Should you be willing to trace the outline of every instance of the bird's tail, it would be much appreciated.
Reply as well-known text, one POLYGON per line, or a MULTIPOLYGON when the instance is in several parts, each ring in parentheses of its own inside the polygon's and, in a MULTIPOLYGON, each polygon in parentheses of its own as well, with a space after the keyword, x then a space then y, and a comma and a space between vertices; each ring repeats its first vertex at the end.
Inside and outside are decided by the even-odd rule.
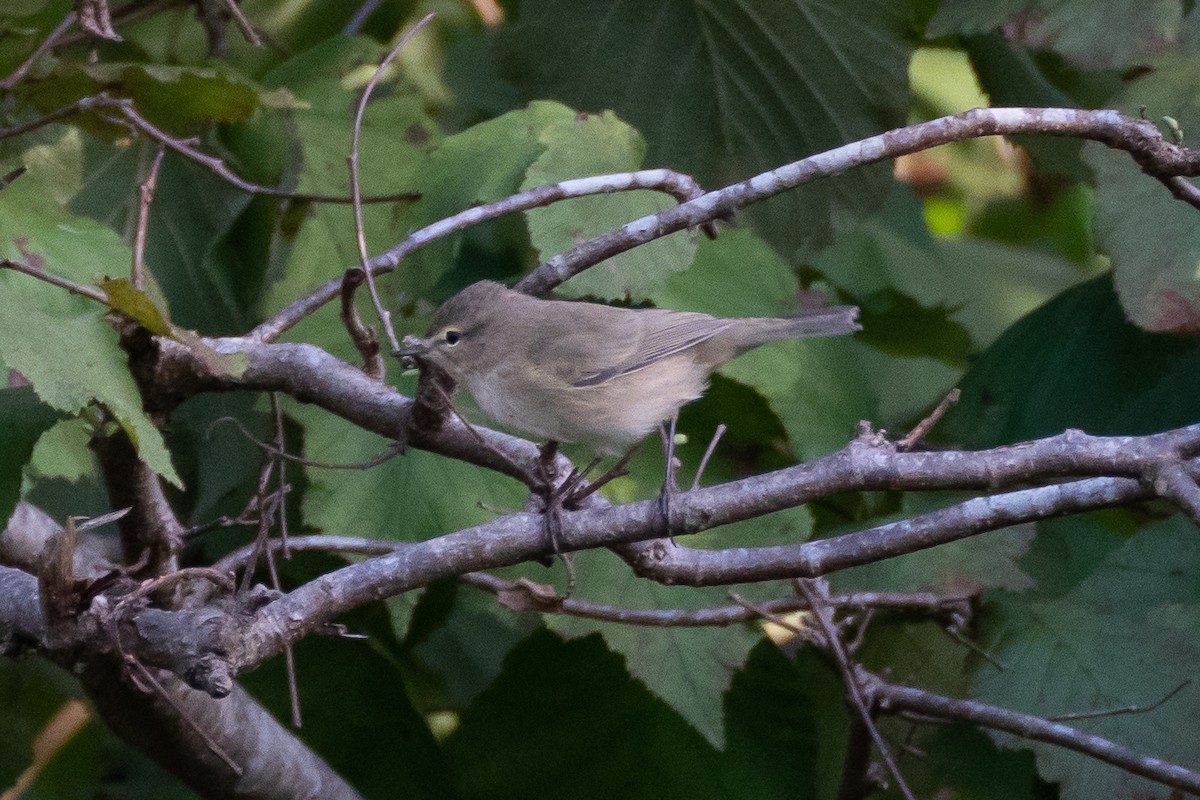
POLYGON ((745 321, 755 323, 748 326, 746 332, 755 342, 746 342, 751 345, 769 341, 807 337, 845 335, 861 330, 861 326, 857 320, 859 309, 853 305, 827 308, 797 316, 782 318, 761 318, 745 321))

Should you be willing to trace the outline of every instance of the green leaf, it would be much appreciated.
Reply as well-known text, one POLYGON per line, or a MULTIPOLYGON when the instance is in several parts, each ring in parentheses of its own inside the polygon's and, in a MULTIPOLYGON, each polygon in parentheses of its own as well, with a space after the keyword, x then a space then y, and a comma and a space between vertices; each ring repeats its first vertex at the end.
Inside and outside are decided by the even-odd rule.
MULTIPOLYGON (((655 4, 652 16, 640 0, 582 3, 571 0, 522 0, 514 22, 499 29, 496 44, 500 71, 526 99, 553 98, 587 111, 613 110, 640 131, 648 143, 646 164, 682 169, 709 186, 740 179, 901 124, 907 101, 907 68, 914 31, 907 4, 868 0, 832 4, 816 0, 740 0, 718 4, 707 0, 668 0, 655 4)), ((776 248, 785 254, 828 238, 838 213, 867 209, 882 200, 889 183, 888 165, 863 169, 788 192, 753 212, 753 218, 776 248)))
MULTIPOLYGON (((181 485, 159 432, 143 411, 140 395, 127 367, 127 354, 121 349, 117 335, 93 302, 6 269, 0 276, 0 348, 5 363, 28 378, 41 399, 53 408, 73 415, 94 401, 102 402, 132 438, 140 457, 156 472, 176 485, 181 485)), ((35 181, 18 181, 0 194, 0 230, 10 231, 0 243, 0 256, 87 284, 94 275, 127 269, 131 254, 111 230, 87 219, 73 217, 38 189, 35 181)))
POLYGON ((1092 434, 1144 434, 1193 423, 1200 415, 1200 348, 1190 338, 1142 332, 1126 321, 1113 292, 1110 276, 1105 275, 1067 291, 1012 327, 980 357, 962 381, 962 399, 932 433, 939 441, 953 441, 968 449, 985 448, 1059 433, 1066 428, 1080 428, 1092 434))
MULTIPOLYGON (((201 330, 210 335, 241 334, 251 323, 264 266, 249 253, 239 254, 225 243, 250 201, 249 195, 196 164, 168 152, 162 161, 155 197, 150 209, 144 258, 150 274, 170 303, 171 321, 185 328, 201 330)), ((145 159, 152 158, 152 147, 114 150, 92 142, 85 149, 85 183, 70 208, 105 224, 114 230, 132 230, 138 211, 137 192, 129 189, 144 179, 145 159)), ((127 274, 131 256, 126 256, 126 264, 97 271, 108 276, 127 274)), ((152 288, 154 302, 166 313, 166 304, 152 288)))
MULTIPOLYGON (((547 628, 570 638, 601 632, 608 647, 625 657, 630 674, 644 682, 656 696, 664 700, 713 744, 720 747, 724 733, 718 698, 729 686, 730 670, 741 665, 751 647, 762 637, 758 626, 747 624, 699 628, 677 627, 649 628, 591 620, 555 614, 546 618, 547 628)), ((667 586, 635 576, 624 562, 605 550, 577 554, 575 565, 578 583, 575 597, 625 608, 691 610, 729 605, 728 588, 667 586)), ((757 600, 776 587, 765 585, 737 589, 757 600)))
MULTIPOLYGON (((772 342, 721 367, 722 374, 758 391, 787 429, 796 457, 805 458, 829 452, 844 445, 858 420, 874 417, 875 401, 860 365, 866 348, 846 337, 815 338, 794 342, 772 342)), ((692 269, 670 276, 666 291, 655 297, 661 305, 682 310, 701 311, 719 316, 784 316, 799 313, 799 286, 790 269, 759 239, 748 231, 725 231, 717 240, 701 242, 692 269)))
POLYGON ((413 615, 413 624, 419 638, 405 642, 425 672, 424 679, 434 685, 427 694, 434 698, 430 704, 436 707, 457 710, 467 708, 497 677, 509 652, 541 625, 541 615, 531 612, 517 613, 501 606, 494 595, 462 586, 455 591, 453 579, 449 587, 436 584, 424 591, 413 615), (451 602, 440 620, 424 619, 430 603, 445 604, 447 593, 451 602))
POLYGON ((722 759, 722 777, 729 797, 772 799, 833 797, 841 781, 850 724, 844 685, 837 674, 809 648, 800 648, 792 662, 773 644, 765 638, 753 648, 743 669, 736 672, 724 700, 727 747, 722 759))
POLYGON ((1090 265, 1081 266, 1030 248, 1028 229, 1020 247, 971 238, 947 239, 934 237, 926 225, 921 205, 911 189, 897 186, 881 209, 845 231, 837 242, 817 255, 812 265, 840 287, 864 302, 864 325, 872 325, 863 335, 864 341, 890 340, 884 347, 888 352, 911 352, 938 356, 951 363, 968 354, 959 325, 971 335, 970 347, 989 344, 1012 323, 1064 289, 1095 272, 1090 265), (927 315, 950 310, 946 324, 936 326, 930 333, 942 332, 943 341, 927 338, 924 328, 915 330, 886 316, 886 300, 895 293, 913 300, 927 315))
POLYGON ((110 308, 123 314, 146 328, 150 333, 163 336, 170 336, 172 332, 166 309, 160 307, 143 291, 134 287, 128 279, 118 279, 106 278, 99 282, 99 286, 107 294, 110 308))
POLYGON ((0 717, 0 740, 5 743, 0 749, 0 785, 11 787, 19 774, 31 765, 34 755, 32 747, 35 735, 47 724, 62 705, 78 693, 65 674, 44 660, 36 659, 17 660, 0 658, 0 701, 6 711, 0 717))
POLYGON ((165 300, 156 286, 152 286, 155 299, 146 291, 135 288, 129 280, 105 278, 99 282, 100 288, 107 294, 109 307, 137 322, 153 334, 169 337, 191 348, 210 373, 238 378, 246 369, 247 359, 244 354, 221 354, 211 348, 195 332, 178 327, 170 321, 165 300))
POLYGON ((20 17, 32 15, 41 11, 47 6, 49 0, 13 0, 5 6, 5 16, 20 17))
POLYGON ((38 399, 31 387, 0 389, 0 522, 6 523, 11 515, 19 497, 22 478, 22 471, 32 454, 37 440, 60 419, 62 415, 38 399))
POLYGON ((1181 30, 1183 4, 1175 0, 1157 0, 1135 5, 1115 0, 1002 0, 944 0, 929 23, 927 33, 931 37, 959 34, 984 33, 1019 18, 1019 25, 1013 25, 1014 36, 1031 49, 1051 49, 1082 68, 1095 70, 1126 67, 1144 62, 1178 42, 1181 30))
MULTIPOLYGON (((989 650, 1004 666, 1003 672, 983 665, 974 677, 979 699, 1039 715, 1103 711, 1134 706, 1152 706, 1200 668, 1200 625, 1196 623, 1200 600, 1200 549, 1193 524, 1179 517, 1145 528, 1116 548, 1074 589, 1058 597, 999 593, 990 598, 983 635, 989 650)), ((1067 723, 1143 753, 1196 769, 1200 764, 1193 744, 1177 734, 1200 714, 1200 695, 1186 689, 1162 705, 1140 713, 1101 716, 1067 723)), ((1061 783, 1063 800, 1124 796, 1158 796, 1147 782, 1118 769, 1053 746, 1032 743, 1042 777, 1061 783)), ((1030 746, 1030 742, 996 736, 1005 746, 1030 746)))
MULTIPOLYGON (((404 453, 368 470, 325 470, 306 466, 310 486, 302 502, 305 522, 326 532, 407 541, 420 541, 493 519, 495 514, 522 508, 527 492, 516 480, 476 466, 411 448, 404 453)), ((320 409, 306 406, 290 411, 305 427, 305 457, 319 462, 349 464, 366 462, 386 451, 393 443, 353 426, 320 409)))
MULTIPOLYGON (((441 798, 451 796, 448 771, 424 719, 413 706, 396 665, 367 642, 309 636, 296 645, 295 654, 303 727, 297 734, 368 799, 379 800, 401 796, 415 798, 441 798)), ((244 684, 280 719, 288 719, 287 680, 282 659, 275 659, 243 677, 244 684)))
POLYGON ((73 62, 44 59, 27 80, 17 84, 41 111, 50 111, 69 104, 80 98, 106 92, 111 96, 132 98, 139 112, 153 122, 174 131, 193 129, 210 121, 229 122, 248 118, 259 107, 258 86, 226 69, 158 64, 137 64, 114 62, 73 62))
POLYGON ((1133 517, 1128 511, 1116 510, 1073 516, 1065 519, 1045 520, 1036 523, 1037 533, 1021 565, 1034 581, 1040 596, 1050 598, 1065 595, 1090 576, 1112 551, 1122 545, 1127 539, 1126 531, 1117 529, 1117 520, 1133 517))
MULTIPOLYGON (((239 516, 253 496, 267 455, 235 425, 223 420, 230 418, 238 421, 261 441, 274 443, 274 426, 266 397, 251 393, 202 393, 187 400, 173 411, 166 440, 189 491, 171 497, 173 509, 186 524, 204 526, 223 516, 234 518, 239 516)), ((245 529, 233 529, 209 531, 202 540, 207 557, 215 559, 246 542, 245 529)), ((302 467, 286 463, 272 473, 272 489, 276 488, 281 468, 292 490, 286 499, 294 520, 305 487, 301 477, 302 467)), ((300 443, 295 427, 285 416, 285 445, 290 452, 299 452, 300 443)))
POLYGON ((565 643, 544 631, 528 638, 509 655, 500 676, 463 715, 460 727, 444 742, 462 797, 471 799, 553 797, 565 800, 682 797, 707 800, 729 796, 722 792, 717 752, 671 710, 626 673, 620 657, 607 650, 598 636, 565 643))
MULTIPOLYGON (((1174 198, 1163 185, 1143 174, 1126 153, 1088 144, 1084 158, 1096 173, 1097 213, 1096 225, 1100 248, 1112 258, 1116 287, 1123 308, 1136 325, 1148 331, 1197 332, 1200 328, 1200 282, 1197 271, 1200 260, 1200 234, 1194 229, 1194 208, 1174 198)), ((1200 66, 1200 54, 1174 55, 1160 59, 1158 70, 1129 87, 1113 105, 1135 115, 1141 107, 1152 120, 1169 114, 1178 121, 1187 142, 1200 132, 1200 104, 1196 99, 1200 86, 1196 73, 1200 66)))
MULTIPOLYGON (((344 197, 352 194, 347 159, 350 154, 355 108, 362 90, 344 85, 341 75, 363 63, 370 63, 382 57, 380 45, 366 40, 334 38, 292 58, 263 78, 266 86, 291 88, 305 105, 290 112, 287 127, 278 126, 274 120, 264 120, 255 133, 258 137, 292 136, 298 158, 286 168, 298 191, 344 197)), ((364 113, 359 150, 360 179, 364 197, 422 192, 418 174, 427 160, 427 151, 440 139, 440 128, 427 116, 420 97, 408 87, 399 87, 388 93, 381 86, 364 113)), ((277 310, 360 261, 351 206, 319 203, 297 209, 302 213, 298 232, 288 232, 290 249, 285 268, 268 291, 265 303, 268 310, 277 310)), ((408 202, 366 204, 362 207, 368 252, 374 254, 396 243, 417 223, 408 202)), ((324 328, 304 326, 294 335, 327 346, 331 340, 324 328)))
MULTIPOLYGON (((539 139, 547 148, 529 167, 521 191, 575 177, 634 171, 642 166, 645 144, 638 132, 610 113, 580 115, 541 131, 539 139)), ((677 203, 660 192, 638 191, 574 199, 526 212, 532 242, 544 259, 640 217, 654 214, 677 203)), ((694 234, 685 233, 660 239, 611 258, 568 281, 566 291, 576 296, 622 297, 627 295, 643 297, 662 287, 672 272, 686 270, 695 254, 694 234)))
POLYGON ((73 483, 95 474, 94 454, 88 445, 91 436, 91 427, 85 419, 76 417, 57 422, 39 438, 29 461, 28 474, 32 479, 60 478, 73 483))
POLYGON ((1012 752, 999 749, 985 734, 968 723, 943 726, 930 726, 916 734, 908 743, 925 754, 924 758, 903 760, 902 771, 917 797, 937 797, 943 800, 1057 800, 1058 795, 1052 786, 1039 779, 1032 754, 1026 751, 1012 752))
MULTIPOLYGON (((1103 106, 1107 98, 1121 87, 1116 74, 1072 71, 1057 58, 1038 58, 997 31, 964 37, 962 44, 968 54, 979 83, 990 99, 986 105, 997 107, 1084 107, 1103 106)), ((1091 182, 1091 175, 1079 161, 1083 142, 1074 138, 1037 135, 1016 135, 1010 140, 1027 153, 1040 171, 1067 176, 1070 180, 1091 182)), ((981 139, 976 142, 991 144, 989 140, 981 139)))
MULTIPOLYGON (((498 200, 518 192, 531 166, 549 148, 543 133, 574 123, 576 111, 554 102, 533 102, 526 107, 481 123, 444 139, 431 151, 417 178, 423 196, 412 211, 422 224, 431 223, 479 204, 498 200)), ((414 255, 405 276, 419 297, 428 295, 434 287, 441 300, 463 287, 483 277, 502 277, 521 265, 528 247, 527 231, 520 220, 500 218, 431 244, 414 255), (506 252, 517 251, 521 255, 508 260, 506 252)))

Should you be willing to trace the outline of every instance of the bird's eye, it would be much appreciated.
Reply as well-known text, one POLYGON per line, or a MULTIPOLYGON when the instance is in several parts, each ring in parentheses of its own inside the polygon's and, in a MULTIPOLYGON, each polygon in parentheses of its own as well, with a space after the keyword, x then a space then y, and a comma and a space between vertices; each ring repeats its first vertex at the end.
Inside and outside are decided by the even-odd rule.
POLYGON ((452 329, 447 329, 444 334, 444 339, 448 345, 453 346, 459 343, 461 339, 461 334, 459 331, 452 329))

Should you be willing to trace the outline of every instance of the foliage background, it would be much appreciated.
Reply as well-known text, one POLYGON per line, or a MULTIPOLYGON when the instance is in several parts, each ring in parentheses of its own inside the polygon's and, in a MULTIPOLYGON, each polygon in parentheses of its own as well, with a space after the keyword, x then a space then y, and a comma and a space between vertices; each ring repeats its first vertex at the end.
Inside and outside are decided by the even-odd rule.
MULTIPOLYGON (((123 43, 73 42, 42 61, 6 98, 6 125, 101 91, 132 99, 145 117, 176 136, 193 136, 245 178, 291 190, 346 195, 352 106, 386 46, 426 10, 439 16, 400 55, 402 67, 371 104, 363 126, 364 193, 420 192, 419 201, 366 207, 368 249, 378 253, 415 228, 477 203, 567 177, 668 165, 713 187, 894 126, 987 104, 1115 107, 1196 130, 1196 12, 1183 3, 818 0, 530 0, 503 4, 504 23, 486 28, 468 2, 381 2, 355 36, 340 33, 357 8, 331 0, 247 1, 242 9, 271 42, 255 50, 229 31, 227 58, 211 59, 191 5, 173 5, 120 26, 123 43)), ((618 258, 564 285, 563 292, 731 315, 787 313, 801 290, 861 305, 865 333, 851 340, 779 344, 733 362, 682 418, 684 464, 695 465, 717 421, 731 426, 706 481, 752 474, 838 449, 860 419, 902 431, 958 384, 964 399, 935 433, 939 445, 978 449, 1079 427, 1093 433, 1146 433, 1196 421, 1200 399, 1200 354, 1192 337, 1145 330, 1196 331, 1196 214, 1118 153, 1064 139, 974 140, 807 186, 748 211, 715 242, 682 233, 618 258)), ((833 797, 849 724, 836 675, 803 650, 789 658, 754 626, 702 631, 647 630, 510 612, 472 589, 442 584, 359 611, 347 621, 367 642, 305 641, 298 650, 304 738, 369 797, 833 797)), ((1004 669, 974 655, 925 619, 880 619, 868 641, 868 663, 915 685, 1046 715, 1150 704, 1200 669, 1196 531, 1156 506, 1032 525, 834 576, 835 589, 981 589, 983 610, 971 634, 1004 669)), ((176 512, 194 526, 241 510, 257 479, 259 451, 216 418, 233 415, 267 437, 268 405, 255 395, 200 396, 184 404, 160 437, 142 411, 111 328, 88 303, 6 271, 0 274, 0 361, 34 384, 3 392, 2 512, 21 494, 60 518, 108 510, 86 443, 89 401, 102 399, 135 437, 144 459, 175 485, 176 512)), ((151 212, 146 258, 175 324, 209 335, 239 334, 356 261, 350 208, 250 195, 168 152, 151 212)), ((0 141, 0 168, 29 165, 30 173, 0 193, 3 256, 42 253, 46 268, 86 283, 127 274, 139 181, 156 148, 92 114, 0 141)), ((516 482, 418 451, 367 472, 293 471, 292 529, 419 540, 475 523, 524 502, 516 482)), ((510 279, 578 241, 666 205, 663 197, 642 193, 577 200, 488 223, 420 251, 383 283, 402 329, 420 331, 436 302, 479 278, 510 279)), ((1166 792, 1070 753, 957 728, 913 727, 896 722, 885 733, 928 754, 900 761, 920 795, 962 798, 1164 796, 1166 792)), ((189 797, 175 781, 92 722, 46 762, 27 797, 189 797)), ((0 788, 30 764, 33 736, 78 689, 50 666, 0 661, 0 788)), ((708 535, 753 544, 818 535, 941 505, 954 498, 873 494, 836 499, 708 535)), ((1200 689, 1189 687, 1156 711, 1079 723, 1136 749, 1200 769, 1188 731, 1200 721, 1200 689)), ((607 552, 580 558, 580 596, 638 608, 724 605, 725 590, 678 589, 639 582, 607 552)), ((291 443, 320 461, 365 461, 388 444, 310 406, 287 405, 291 443)), ((0 74, 8 74, 70 9, 62 0, 10 0, 0 12, 0 74)), ((355 359, 334 309, 326 309, 287 334, 355 359)), ((645 447, 613 498, 651 496, 661 479, 661 457, 645 447)), ((285 717, 282 666, 273 662, 244 678, 251 690, 285 717)), ((234 528, 194 539, 186 557, 205 563, 252 535, 234 528)), ((291 583, 333 567, 331 557, 298 557, 284 568, 291 583)), ((562 585, 562 574, 533 566, 512 572, 562 585)), ((410 394, 415 380, 394 370, 388 380, 410 394)))

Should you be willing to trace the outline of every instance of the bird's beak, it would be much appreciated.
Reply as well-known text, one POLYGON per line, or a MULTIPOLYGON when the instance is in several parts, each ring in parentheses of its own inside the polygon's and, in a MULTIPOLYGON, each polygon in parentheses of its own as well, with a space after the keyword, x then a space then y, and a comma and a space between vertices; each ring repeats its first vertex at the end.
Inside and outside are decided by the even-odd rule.
POLYGON ((407 335, 402 342, 402 347, 399 353, 402 366, 407 369, 418 368, 418 359, 428 354, 431 351, 430 340, 425 339, 421 339, 413 335, 407 335))

